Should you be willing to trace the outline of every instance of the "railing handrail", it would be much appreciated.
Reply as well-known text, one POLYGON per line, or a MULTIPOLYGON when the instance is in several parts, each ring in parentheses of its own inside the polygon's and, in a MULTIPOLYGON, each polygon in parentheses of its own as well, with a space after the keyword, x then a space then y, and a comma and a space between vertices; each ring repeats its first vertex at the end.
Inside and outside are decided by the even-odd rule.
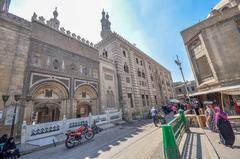
POLYGON ((172 120, 167 124, 162 126, 163 136, 164 151, 164 155, 166 159, 180 159, 180 153, 178 147, 181 141, 183 134, 188 128, 187 129, 186 119, 184 114, 189 112, 187 111, 179 110, 179 114, 172 120))
POLYGON ((168 123, 168 125, 172 125, 180 116, 178 116, 176 117, 168 123))

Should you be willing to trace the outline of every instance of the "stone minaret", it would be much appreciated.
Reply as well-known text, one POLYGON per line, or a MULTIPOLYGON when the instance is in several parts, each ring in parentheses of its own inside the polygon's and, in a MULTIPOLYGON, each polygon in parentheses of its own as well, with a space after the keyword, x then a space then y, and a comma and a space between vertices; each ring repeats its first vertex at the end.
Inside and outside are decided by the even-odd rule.
POLYGON ((102 39, 105 39, 106 38, 108 34, 112 33, 111 30, 111 26, 110 28, 111 24, 109 20, 109 17, 108 12, 105 16, 105 12, 103 9, 102 13, 101 26, 102 26, 101 35, 102 39))
POLYGON ((11 0, 0 0, 0 12, 8 12, 11 0))

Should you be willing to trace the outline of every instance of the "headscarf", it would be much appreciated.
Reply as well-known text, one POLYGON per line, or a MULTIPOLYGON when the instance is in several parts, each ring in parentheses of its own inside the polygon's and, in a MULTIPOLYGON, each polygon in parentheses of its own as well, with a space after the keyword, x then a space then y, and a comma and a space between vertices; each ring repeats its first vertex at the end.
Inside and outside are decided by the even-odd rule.
POLYGON ((221 110, 219 107, 216 107, 214 108, 215 112, 215 124, 216 122, 216 125, 220 118, 221 120, 221 118, 227 120, 227 115, 222 111, 221 110))

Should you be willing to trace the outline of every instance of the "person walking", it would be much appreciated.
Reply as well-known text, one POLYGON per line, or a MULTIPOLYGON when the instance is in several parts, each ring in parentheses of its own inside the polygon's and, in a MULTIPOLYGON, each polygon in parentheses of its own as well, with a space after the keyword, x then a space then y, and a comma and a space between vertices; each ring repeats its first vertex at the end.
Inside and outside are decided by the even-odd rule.
POLYGON ((205 101, 204 104, 204 106, 205 104, 207 108, 205 112, 206 122, 206 124, 207 128, 208 128, 212 131, 216 131, 215 127, 214 118, 215 116, 213 108, 213 102, 209 101, 205 101))
POLYGON ((220 111, 222 110, 218 107, 213 108, 215 109, 215 122, 217 129, 218 127, 219 133, 220 143, 224 144, 226 146, 232 147, 235 141, 235 136, 231 125, 226 114, 222 111, 220 111))
POLYGON ((157 122, 157 109, 156 111, 155 107, 152 107, 150 111, 152 119, 153 119, 153 122, 156 127, 158 127, 157 122))
POLYGON ((196 113, 196 115, 199 115, 199 106, 198 101, 193 101, 193 107, 196 113))

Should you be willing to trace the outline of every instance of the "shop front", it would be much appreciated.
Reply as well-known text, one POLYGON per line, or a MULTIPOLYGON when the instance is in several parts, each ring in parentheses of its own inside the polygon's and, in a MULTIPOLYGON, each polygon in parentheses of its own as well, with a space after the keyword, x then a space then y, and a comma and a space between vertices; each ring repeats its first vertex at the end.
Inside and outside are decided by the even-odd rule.
POLYGON ((192 98, 198 98, 198 101, 199 99, 201 105, 203 106, 203 102, 206 101, 213 101, 216 105, 220 106, 221 109, 230 116, 240 116, 240 85, 235 85, 237 86, 232 86, 217 88, 206 91, 203 91, 195 93, 190 95, 192 98))

